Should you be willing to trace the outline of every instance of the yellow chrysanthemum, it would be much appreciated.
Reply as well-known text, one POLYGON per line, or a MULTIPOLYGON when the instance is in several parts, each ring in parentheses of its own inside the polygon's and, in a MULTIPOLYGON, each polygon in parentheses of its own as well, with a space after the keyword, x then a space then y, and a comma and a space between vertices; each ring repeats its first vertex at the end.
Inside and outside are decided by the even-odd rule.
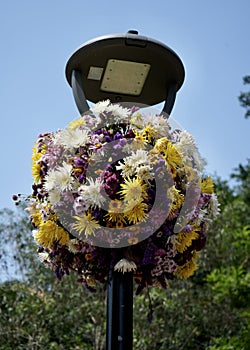
POLYGON ((111 221, 116 223, 121 222, 125 223, 126 221, 125 217, 124 216, 124 209, 125 207, 123 201, 117 200, 111 200, 109 203, 109 210, 105 217, 108 221, 111 221))
POLYGON ((201 182, 201 191, 204 193, 208 194, 212 194, 214 191, 214 185, 213 181, 211 177, 208 177, 204 179, 201 182))
POLYGON ((73 225, 73 229, 75 229, 79 234, 79 235, 83 233, 83 231, 87 238, 90 235, 95 235, 95 230, 100 227, 97 220, 94 219, 94 218, 89 211, 88 214, 84 213, 83 216, 74 216, 74 218, 78 221, 73 225))
POLYGON ((142 130, 142 135, 149 141, 147 142, 152 142, 155 138, 155 130, 152 126, 148 125, 142 130))
POLYGON ((167 149, 164 153, 164 157, 166 161, 170 166, 172 168, 178 168, 182 166, 182 156, 181 154, 175 146, 170 142, 169 142, 167 146, 167 149))
POLYGON ((198 177, 197 171, 191 167, 187 166, 185 166, 184 169, 185 174, 187 178, 187 181, 190 182, 195 181, 193 180, 197 181, 198 177))
POLYGON ((145 135, 146 134, 144 134, 141 132, 139 132, 135 130, 133 130, 133 131, 135 135, 134 140, 143 144, 146 143, 147 143, 147 139, 145 135))
POLYGON ((129 202, 128 205, 129 210, 124 213, 124 214, 130 224, 131 223, 136 224, 136 223, 144 221, 147 217, 148 215, 146 212, 148 208, 147 204, 146 204, 141 201, 137 202, 129 202), (130 209, 131 208, 133 209, 130 209))
POLYGON ((39 153, 37 147, 37 143, 34 144, 32 155, 32 176, 34 180, 34 183, 38 183, 40 181, 41 177, 41 163, 39 162, 42 156, 46 151, 46 147, 44 144, 41 151, 39 153))
POLYGON ((176 171, 177 173, 176 168, 181 168, 183 165, 182 159, 182 155, 174 145, 165 137, 162 138, 157 140, 155 145, 154 148, 161 154, 162 154, 167 164, 172 170, 172 171, 175 175, 176 171))
POLYGON ((191 246, 193 240, 197 239, 199 236, 199 234, 197 232, 198 228, 194 228, 191 232, 182 232, 184 231, 179 232, 175 238, 174 239, 174 243, 175 247, 178 252, 182 253, 190 246, 191 246))
POLYGON ((85 122, 83 118, 81 117, 79 117, 79 118, 69 123, 67 128, 71 130, 74 130, 81 126, 85 125, 85 122))
POLYGON ((67 232, 61 227, 57 225, 54 221, 48 220, 40 224, 38 232, 34 234, 34 237, 37 242, 45 247, 50 248, 51 248, 54 242, 54 241, 58 241, 60 244, 64 245, 68 243, 69 241, 69 236, 67 232))
POLYGON ((164 137, 159 139, 158 139, 155 144, 154 148, 160 153, 165 154, 165 153, 167 150, 168 145, 169 141, 166 137, 164 137))
POLYGON ((41 214, 40 211, 35 212, 37 213, 32 214, 31 219, 31 220, 34 225, 34 226, 38 228, 42 222, 41 214))
POLYGON ((146 190, 146 184, 142 184, 141 180, 137 178, 132 178, 134 179, 128 178, 126 178, 124 184, 121 184, 121 189, 119 192, 119 193, 123 198, 126 202, 135 201, 139 201, 137 200, 141 199, 143 200, 146 196, 147 195, 146 190))
POLYGON ((181 266, 178 266, 174 274, 179 278, 184 279, 186 279, 193 275, 195 270, 198 268, 197 260, 199 256, 199 254, 195 251, 194 250, 193 256, 190 261, 181 266))
POLYGON ((171 219, 177 209, 178 209, 183 205, 184 201, 184 195, 180 193, 180 192, 174 185, 167 190, 167 196, 171 202, 170 201, 170 205, 168 219, 171 219))

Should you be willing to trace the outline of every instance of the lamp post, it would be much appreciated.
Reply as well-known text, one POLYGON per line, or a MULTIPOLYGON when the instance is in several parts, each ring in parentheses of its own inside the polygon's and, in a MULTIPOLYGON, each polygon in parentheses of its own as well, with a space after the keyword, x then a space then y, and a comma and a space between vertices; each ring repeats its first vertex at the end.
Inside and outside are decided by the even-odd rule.
MULTIPOLYGON (((160 42, 153 39, 138 35, 137 31, 131 30, 124 34, 108 35, 96 38, 84 44, 72 54, 66 65, 66 78, 72 88, 73 94, 78 109, 81 114, 89 110, 88 101, 95 103, 99 101, 108 99, 113 103, 126 103, 141 107, 160 103, 165 101, 163 112, 170 114, 174 105, 176 94, 183 84, 185 74, 183 64, 175 52, 160 42)), ((107 294, 106 350, 132 350, 133 314, 133 272, 127 272, 123 273, 110 270, 108 279, 107 294)))

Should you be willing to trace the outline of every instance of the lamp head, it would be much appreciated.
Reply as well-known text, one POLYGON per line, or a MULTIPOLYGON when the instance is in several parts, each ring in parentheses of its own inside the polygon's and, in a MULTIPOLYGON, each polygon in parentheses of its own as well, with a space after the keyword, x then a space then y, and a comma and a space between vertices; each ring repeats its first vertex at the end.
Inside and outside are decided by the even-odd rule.
POLYGON ((117 34, 98 37, 85 43, 78 49, 73 54, 68 61, 66 67, 66 77, 73 90, 76 84, 78 89, 82 89, 82 94, 87 100, 95 103, 101 100, 109 99, 112 103, 121 102, 128 102, 137 105, 154 105, 166 100, 172 87, 174 86, 175 93, 179 90, 183 83, 185 74, 183 65, 180 59, 175 52, 165 45, 153 39, 143 36, 138 35, 137 31, 132 30, 125 34, 117 34), (77 83, 71 80, 77 79, 77 83))

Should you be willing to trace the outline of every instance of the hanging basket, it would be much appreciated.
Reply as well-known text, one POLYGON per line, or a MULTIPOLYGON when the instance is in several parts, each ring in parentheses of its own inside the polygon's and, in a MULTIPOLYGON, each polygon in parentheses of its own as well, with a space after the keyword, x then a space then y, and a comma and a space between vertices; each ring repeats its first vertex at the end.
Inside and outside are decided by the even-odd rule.
POLYGON ((104 101, 96 104, 84 115, 70 123, 66 129, 39 135, 34 147, 32 156, 33 192, 29 197, 28 211, 34 228, 33 234, 38 246, 38 254, 45 265, 51 268, 60 280, 64 274, 74 273, 78 275, 78 281, 94 292, 97 283, 106 284, 109 269, 113 269, 122 272, 133 271, 134 279, 138 285, 138 292, 147 286, 159 286, 166 287, 168 280, 190 277, 196 269, 200 250, 205 246, 207 229, 210 222, 218 213, 218 205, 211 177, 202 177, 204 164, 192 136, 186 131, 182 131, 173 126, 165 116, 150 113, 144 115, 136 108, 127 108, 104 101))

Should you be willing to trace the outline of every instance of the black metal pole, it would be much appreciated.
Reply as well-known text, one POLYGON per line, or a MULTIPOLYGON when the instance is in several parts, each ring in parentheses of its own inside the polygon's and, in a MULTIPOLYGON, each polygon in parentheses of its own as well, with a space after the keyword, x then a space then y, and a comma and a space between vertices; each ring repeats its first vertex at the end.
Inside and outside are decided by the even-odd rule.
POLYGON ((128 272, 124 273, 120 272, 110 271, 109 275, 109 279, 107 291, 107 315, 106 338, 106 350, 132 350, 133 336, 133 272, 128 272))

